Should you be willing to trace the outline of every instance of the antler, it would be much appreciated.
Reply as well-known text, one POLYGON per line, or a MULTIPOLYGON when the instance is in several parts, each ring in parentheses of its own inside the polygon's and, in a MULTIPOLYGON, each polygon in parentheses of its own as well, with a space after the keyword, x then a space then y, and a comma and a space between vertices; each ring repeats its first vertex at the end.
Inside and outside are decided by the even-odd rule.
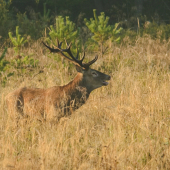
POLYGON ((71 46, 71 42, 69 45, 66 40, 66 42, 67 48, 65 49, 61 49, 62 42, 59 42, 57 38, 57 45, 56 49, 50 47, 43 42, 42 43, 51 51, 49 52, 58 53, 62 56, 76 65, 77 65, 86 69, 87 69, 91 66, 89 65, 92 65, 98 58, 97 54, 94 59, 87 63, 83 63, 83 61, 85 57, 85 51, 81 60, 78 60, 79 51, 77 51, 77 54, 75 58, 71 52, 70 48, 71 46), (65 52, 72 58, 70 58, 63 53, 64 52, 65 52))

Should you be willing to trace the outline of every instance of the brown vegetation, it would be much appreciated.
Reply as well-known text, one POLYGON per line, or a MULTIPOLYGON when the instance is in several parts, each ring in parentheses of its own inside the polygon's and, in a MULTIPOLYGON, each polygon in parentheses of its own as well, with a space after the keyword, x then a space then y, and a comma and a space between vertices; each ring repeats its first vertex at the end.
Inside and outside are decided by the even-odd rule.
MULTIPOLYGON (((86 169, 97 169, 104 170, 115 169, 119 170, 126 169, 143 169, 148 170, 163 169, 170 169, 170 130, 169 126, 170 122, 170 72, 169 67, 170 63, 169 59, 170 53, 169 49, 170 43, 157 40, 153 40, 148 37, 138 38, 134 46, 129 42, 128 38, 124 40, 124 44, 120 46, 112 46, 108 55, 101 59, 100 57, 94 65, 101 71, 109 72, 112 78, 108 86, 94 91, 90 96, 87 102, 70 116, 61 118, 58 124, 42 123, 35 119, 23 118, 17 122, 9 116, 6 108, 4 99, 7 94, 15 89, 17 86, 22 87, 25 85, 32 87, 47 88, 59 84, 64 84, 72 79, 72 75, 74 75, 74 71, 67 66, 65 68, 60 62, 54 63, 52 67, 47 67, 44 73, 32 78, 28 76, 11 79, 5 88, 0 89, 1 96, 0 109, 1 107, 0 122, 0 167, 8 169, 77 169, 81 170, 86 169)), ((24 49, 28 51, 34 49, 35 57, 39 58, 43 58, 42 50, 37 43, 30 49, 24 49)), ((41 64, 44 65, 53 61, 44 57, 41 64)), ((7 57, 12 57, 9 53, 7 57)))

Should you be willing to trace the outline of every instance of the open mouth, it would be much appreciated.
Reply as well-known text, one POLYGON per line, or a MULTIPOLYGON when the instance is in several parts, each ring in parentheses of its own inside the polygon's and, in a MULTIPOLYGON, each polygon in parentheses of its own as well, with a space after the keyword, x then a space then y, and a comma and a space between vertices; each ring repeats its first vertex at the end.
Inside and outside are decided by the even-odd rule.
POLYGON ((107 86, 109 83, 105 81, 102 82, 103 86, 107 86))
POLYGON ((110 83, 106 82, 107 80, 108 82, 111 78, 109 75, 105 80, 105 81, 102 81, 103 86, 106 86, 110 83))

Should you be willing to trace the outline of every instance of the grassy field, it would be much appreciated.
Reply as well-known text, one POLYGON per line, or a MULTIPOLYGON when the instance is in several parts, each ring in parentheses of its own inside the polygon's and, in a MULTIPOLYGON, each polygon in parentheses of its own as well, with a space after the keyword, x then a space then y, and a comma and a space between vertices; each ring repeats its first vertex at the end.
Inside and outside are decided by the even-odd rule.
MULTIPOLYGON (((66 63, 65 68, 61 61, 55 63, 53 59, 48 58, 43 46, 36 42, 22 51, 26 54, 34 53, 34 57, 40 60, 40 66, 49 66, 44 68, 44 72, 35 76, 27 74, 24 76, 18 76, 9 79, 5 88, 0 88, 0 151, 0 169, 48 170, 111 170, 157 170, 170 170, 170 71, 170 42, 161 42, 158 40, 153 40, 148 37, 138 38, 133 46, 127 37, 120 46, 116 46, 112 45, 108 54, 98 60, 92 67, 104 72, 112 77, 107 87, 103 87, 94 91, 91 95, 87 102, 70 116, 61 118, 59 122, 55 124, 48 122, 43 123, 35 119, 27 118, 20 119, 17 124, 16 119, 8 114, 5 104, 5 96, 10 92, 17 88, 27 86, 31 87, 46 88, 56 85, 63 85, 69 82, 76 74, 76 69, 66 63)), ((9 49, 6 58, 13 58, 13 51, 9 49)), ((93 56, 87 53, 86 55, 89 59, 93 56)), ((38 72, 38 69, 33 72, 38 72)))

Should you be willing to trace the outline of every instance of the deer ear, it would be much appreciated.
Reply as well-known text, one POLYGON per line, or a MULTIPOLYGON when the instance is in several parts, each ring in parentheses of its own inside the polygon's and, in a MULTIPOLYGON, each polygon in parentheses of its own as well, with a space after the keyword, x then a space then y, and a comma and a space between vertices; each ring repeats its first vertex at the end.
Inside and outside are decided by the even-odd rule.
POLYGON ((76 65, 76 68, 77 72, 83 73, 84 71, 85 70, 81 67, 76 65))

